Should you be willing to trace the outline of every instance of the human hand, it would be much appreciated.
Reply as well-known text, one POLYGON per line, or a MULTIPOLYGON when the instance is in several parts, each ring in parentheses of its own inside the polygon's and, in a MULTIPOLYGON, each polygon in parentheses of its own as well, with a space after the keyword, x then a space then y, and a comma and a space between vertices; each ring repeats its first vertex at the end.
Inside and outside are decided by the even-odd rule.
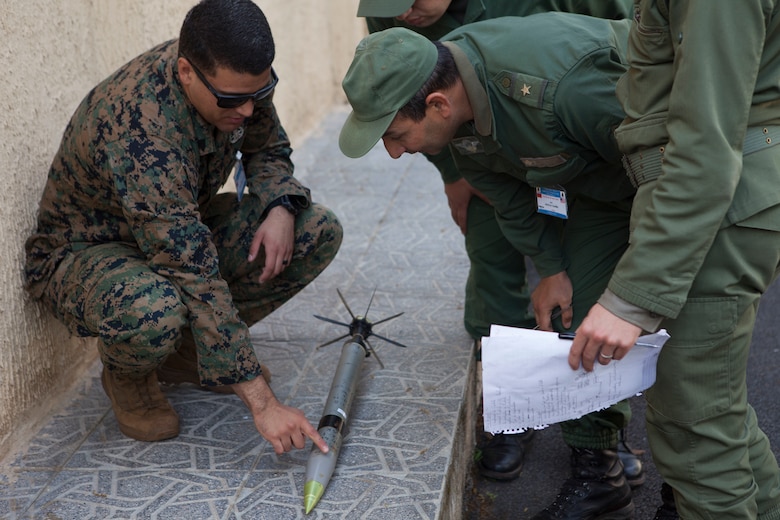
POLYGON ((454 182, 444 184, 444 190, 448 200, 448 204, 450 208, 452 218, 459 227, 462 233, 465 234, 467 229, 467 215, 469 202, 473 194, 471 193, 470 185, 462 178, 454 182))
POLYGON ((271 209, 268 214, 255 233, 250 247, 248 261, 251 262, 255 260, 261 246, 264 248, 265 258, 265 265, 258 282, 262 283, 273 278, 282 272, 291 261, 294 248, 294 236, 295 216, 280 205, 271 209))
POLYGON ((252 380, 231 386, 235 392, 244 402, 249 409, 253 416, 254 423, 259 433, 273 446, 275 453, 280 454, 290 451, 293 447, 299 449, 304 448, 307 436, 324 453, 328 452, 329 448, 318 432, 306 418, 301 410, 281 404, 276 398, 270 388, 262 377, 258 377, 252 380))
POLYGON ((594 304, 577 330, 571 347, 568 359, 570 367, 575 371, 581 366, 587 371, 592 371, 597 360, 601 365, 606 365, 612 360, 620 360, 627 354, 634 345, 642 331, 641 328, 618 317, 599 304, 594 304))
POLYGON ((470 201, 473 196, 477 196, 489 204, 489 202, 483 194, 471 186, 465 179, 461 178, 456 181, 444 185, 445 194, 447 196, 452 218, 465 236, 467 229, 467 223, 468 209, 470 201))
POLYGON ((570 328, 573 320, 572 300, 573 290, 571 282, 566 272, 562 271, 554 275, 542 278, 537 287, 532 293, 531 298, 538 329, 552 332, 552 312, 557 308, 561 309, 560 315, 564 328, 570 328))

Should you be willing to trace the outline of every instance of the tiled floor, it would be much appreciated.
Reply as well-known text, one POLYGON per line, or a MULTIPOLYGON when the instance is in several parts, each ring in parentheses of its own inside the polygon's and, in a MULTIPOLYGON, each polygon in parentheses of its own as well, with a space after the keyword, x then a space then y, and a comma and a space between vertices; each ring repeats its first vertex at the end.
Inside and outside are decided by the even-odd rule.
POLYGON ((100 366, 97 362, 71 402, 30 439, 28 447, 4 460, 0 476, 0 519, 171 519, 278 520, 302 518, 334 519, 451 519, 460 514, 450 504, 449 487, 459 496, 463 484, 453 467, 463 464, 471 449, 460 449, 457 426, 473 376, 472 343, 462 326, 462 295, 468 264, 459 232, 451 221, 438 175, 421 155, 392 161, 380 146, 358 161, 342 157, 335 142, 347 110, 336 109, 294 153, 298 176, 312 189, 315 200, 333 208, 344 224, 345 239, 336 260, 312 285, 251 331, 256 349, 273 374, 272 388, 282 402, 302 409, 315 426, 322 411, 339 355, 341 341, 318 350, 316 346, 345 334, 347 329, 313 318, 317 314, 348 323, 351 319, 336 292, 339 288, 354 313, 362 315, 376 290, 368 316, 373 322, 403 311, 404 315, 375 327, 375 332, 409 346, 405 349, 371 338, 386 368, 381 369, 373 357, 365 360, 344 443, 334 475, 319 505, 306 517, 303 512, 302 499, 304 470, 310 447, 278 457, 257 432, 246 409, 238 398, 183 388, 165 389, 182 420, 180 437, 160 443, 142 443, 122 436, 99 381, 100 366))

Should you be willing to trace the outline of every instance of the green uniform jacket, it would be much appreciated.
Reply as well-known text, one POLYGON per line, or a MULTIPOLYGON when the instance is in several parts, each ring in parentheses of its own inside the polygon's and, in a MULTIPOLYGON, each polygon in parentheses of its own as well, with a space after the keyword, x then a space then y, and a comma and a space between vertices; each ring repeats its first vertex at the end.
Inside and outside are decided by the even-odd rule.
POLYGON ((370 17, 365 19, 370 33, 383 30, 392 27, 405 27, 421 34, 432 40, 439 40, 451 31, 460 27, 474 22, 508 16, 527 16, 533 14, 545 12, 566 12, 582 14, 608 19, 621 19, 630 18, 633 11, 633 0, 470 0, 464 1, 453 0, 451 5, 466 4, 462 22, 448 12, 433 25, 422 28, 409 25, 394 18, 376 18, 370 17))
MULTIPOLYGON (((437 22, 430 26, 422 28, 409 25, 393 18, 366 18, 368 30, 372 33, 392 27, 405 27, 421 34, 432 40, 439 40, 452 30, 474 22, 508 16, 527 16, 537 13, 558 11, 582 14, 608 19, 630 19, 633 12, 633 0, 453 0, 450 10, 465 4, 462 21, 449 12, 445 13, 437 22)), ((445 183, 455 182, 459 177, 456 170, 452 167, 452 160, 449 154, 445 152, 428 158, 437 166, 445 183)))
MULTIPOLYGON (((665 147, 661 176, 655 181, 649 207, 632 232, 631 245, 615 271, 608 290, 624 302, 644 310, 649 319, 658 315, 675 318, 685 302, 690 288, 719 228, 733 223, 780 231, 780 171, 777 167, 746 172, 742 170, 743 144, 748 128, 780 124, 780 5, 776 0, 740 0, 674 1, 640 2, 640 19, 631 32, 629 55, 631 70, 619 83, 618 94, 628 116, 616 133, 622 151, 628 154, 647 149, 665 147)), ((620 300, 604 304, 614 312, 620 300)))
POLYGON ((616 83, 627 67, 624 59, 630 21, 611 21, 567 13, 545 13, 527 17, 509 17, 470 24, 447 35, 443 40, 452 51, 475 115, 475 120, 461 128, 450 146, 457 167, 467 181, 486 195, 496 210, 498 221, 509 241, 522 253, 532 258, 541 277, 557 273, 568 267, 559 244, 559 219, 537 213, 535 187, 563 187, 570 198, 580 194, 601 201, 618 201, 631 196, 635 192, 622 168, 621 156, 612 132, 625 116, 614 93, 616 83))
POLYGON ((227 135, 205 121, 186 98, 178 80, 177 66, 178 42, 172 39, 135 58, 94 88, 80 104, 68 125, 50 169, 38 213, 37 229, 26 243, 26 286, 38 298, 66 254, 109 241, 136 245, 146 256, 151 269, 175 283, 188 310, 195 339, 210 348, 214 356, 226 355, 225 366, 236 366, 236 351, 252 352, 247 326, 239 318, 226 281, 220 276, 218 255, 207 226, 201 222, 200 215, 230 175, 239 148, 243 154, 249 190, 267 204, 285 193, 309 202, 309 191, 294 179, 289 142, 270 98, 260 102, 243 127, 227 135))

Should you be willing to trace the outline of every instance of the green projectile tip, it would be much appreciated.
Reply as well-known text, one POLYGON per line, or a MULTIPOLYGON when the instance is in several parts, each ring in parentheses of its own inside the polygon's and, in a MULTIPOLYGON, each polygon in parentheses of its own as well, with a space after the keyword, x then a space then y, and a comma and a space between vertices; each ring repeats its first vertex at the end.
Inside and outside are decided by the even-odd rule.
POLYGON ((319 501, 323 494, 324 490, 324 486, 316 481, 312 480, 306 482, 304 488, 304 504, 305 514, 309 514, 319 501))

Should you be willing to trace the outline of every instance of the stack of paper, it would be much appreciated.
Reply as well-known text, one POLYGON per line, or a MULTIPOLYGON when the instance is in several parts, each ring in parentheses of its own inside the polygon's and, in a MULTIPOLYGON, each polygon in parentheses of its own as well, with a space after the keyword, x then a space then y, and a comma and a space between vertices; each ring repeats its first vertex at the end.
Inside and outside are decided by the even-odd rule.
POLYGON ((605 408, 621 400, 635 395, 650 387, 655 380, 657 358, 663 345, 669 337, 665 330, 642 337, 623 359, 611 361, 608 365, 596 364, 592 373, 581 369, 574 371, 568 366, 568 356, 572 340, 559 338, 557 333, 492 325, 489 337, 482 338, 483 413, 485 430, 493 433, 522 431, 580 417, 588 413, 605 408))

